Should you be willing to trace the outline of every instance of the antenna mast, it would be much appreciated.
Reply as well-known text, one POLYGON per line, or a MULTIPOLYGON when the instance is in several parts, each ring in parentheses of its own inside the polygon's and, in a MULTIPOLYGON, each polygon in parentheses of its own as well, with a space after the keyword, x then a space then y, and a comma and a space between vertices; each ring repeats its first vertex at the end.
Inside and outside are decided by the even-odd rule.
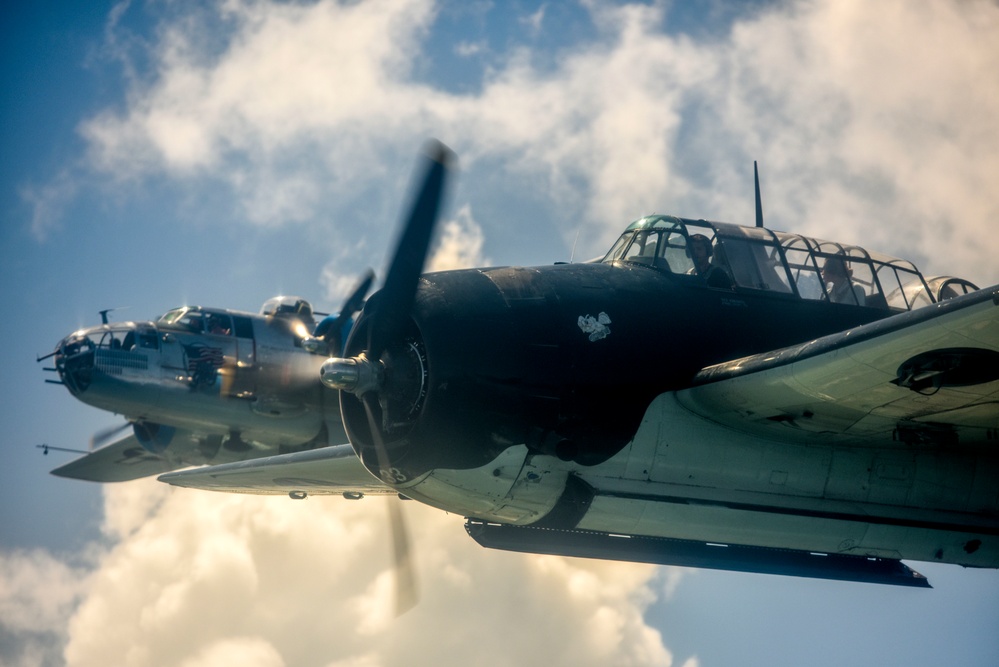
POLYGON ((756 216, 756 227, 763 227, 763 217, 760 186, 757 162, 754 159, 754 170, 755 192, 756 216))

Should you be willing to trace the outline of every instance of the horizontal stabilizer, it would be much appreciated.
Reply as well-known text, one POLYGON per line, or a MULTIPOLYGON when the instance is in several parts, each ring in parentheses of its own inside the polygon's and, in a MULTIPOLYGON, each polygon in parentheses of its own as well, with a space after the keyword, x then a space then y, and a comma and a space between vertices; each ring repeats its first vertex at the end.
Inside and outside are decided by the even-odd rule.
POLYGON ((384 485, 363 466, 350 445, 337 445, 312 450, 199 468, 162 475, 159 480, 176 486, 224 492, 264 495, 282 495, 295 494, 318 495, 345 494, 351 495, 396 494, 394 490, 384 485))
POLYGON ((151 453, 142 447, 133 434, 125 437, 87 454, 51 471, 53 475, 67 478, 98 482, 119 482, 128 481, 172 471, 185 465, 171 461, 151 453))

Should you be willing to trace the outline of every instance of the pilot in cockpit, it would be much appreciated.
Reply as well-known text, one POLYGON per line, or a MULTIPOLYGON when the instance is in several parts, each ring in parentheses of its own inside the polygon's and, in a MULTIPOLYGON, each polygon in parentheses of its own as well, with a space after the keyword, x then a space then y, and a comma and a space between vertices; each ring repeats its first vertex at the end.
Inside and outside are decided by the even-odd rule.
POLYGON ((230 328, 225 318, 211 313, 206 315, 206 323, 208 332, 215 335, 230 335, 230 328))
POLYGON ((726 289, 731 289, 734 283, 727 269, 712 261, 713 249, 711 242, 707 237, 701 234, 690 235, 687 246, 687 254, 692 259, 694 266, 687 274, 692 275, 697 275, 703 278, 710 287, 726 289))
POLYGON ((844 257, 828 257, 822 269, 822 279, 827 285, 829 300, 834 303, 843 303, 853 305, 865 305, 866 301, 865 293, 862 287, 853 283, 852 278, 852 270, 848 267, 844 257))

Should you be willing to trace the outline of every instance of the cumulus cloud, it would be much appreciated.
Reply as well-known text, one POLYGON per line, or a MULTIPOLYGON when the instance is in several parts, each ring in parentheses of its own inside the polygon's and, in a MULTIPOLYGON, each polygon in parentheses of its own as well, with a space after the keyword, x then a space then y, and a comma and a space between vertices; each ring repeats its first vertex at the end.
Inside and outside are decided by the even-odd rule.
POLYGON ((426 271, 439 271, 484 266, 489 264, 490 260, 482 254, 485 240, 483 231, 472 215, 470 206, 466 205, 459 210, 454 218, 445 222, 442 226, 439 242, 427 261, 426 271))
MULTIPOLYGON (((939 272, 946 265, 977 269, 977 278, 996 279, 988 275, 987 257, 998 249, 993 235, 983 234, 999 211, 999 197, 988 193, 988 184, 999 174, 999 128, 987 119, 999 112, 999 82, 989 74, 998 57, 999 9, 993 3, 796 3, 766 11, 760 17, 736 25, 725 47, 722 76, 709 83, 704 92, 708 111, 690 146, 718 165, 728 192, 736 192, 750 154, 760 159, 772 187, 767 198, 768 208, 782 227, 906 253, 939 272), (731 156, 747 155, 737 176, 731 166, 731 156), (984 236, 993 236, 975 251, 970 247, 984 236), (954 44, 954 48, 927 48, 931 44, 954 44), (934 258, 946 247, 947 262, 934 258)), ((729 200, 718 208, 737 210, 742 205, 729 200)))
POLYGON ((78 184, 68 170, 63 170, 49 183, 42 185, 28 185, 22 186, 20 194, 22 199, 29 205, 32 211, 32 216, 30 227, 32 234, 40 241, 45 241, 53 231, 58 228, 66 205, 76 196, 79 188, 78 184))
MULTIPOLYGON (((233 2, 217 10, 232 31, 222 47, 179 19, 167 25, 153 51, 157 76, 133 86, 126 109, 102 113, 82 125, 95 166, 115 175, 167 173, 180 180, 194 173, 227 182, 251 222, 271 224, 308 219, 333 196, 346 196, 396 173, 391 166, 431 133, 458 147, 472 178, 488 178, 490 189, 517 187, 473 168, 526 177, 559 215, 554 222, 568 240, 582 224, 586 256, 605 247, 628 219, 653 211, 752 223, 751 161, 761 160, 767 218, 776 227, 906 252, 938 272, 946 266, 983 267, 999 249, 999 240, 984 231, 999 212, 999 196, 990 185, 999 170, 999 81, 991 74, 998 55, 999 8, 987 1, 910 3, 796 2, 764 7, 735 22, 728 31, 702 42, 661 30, 670 19, 666 5, 587 4, 598 37, 563 49, 552 66, 539 67, 530 46, 517 47, 484 73, 476 92, 455 95, 422 80, 416 66, 438 9, 430 0, 380 0, 357 4, 233 2), (935 258, 944 239, 949 262, 935 258)), ((543 5, 534 16, 530 30, 545 30, 543 5)), ((509 221, 480 219, 484 228, 509 221)))
MULTIPOLYGON (((432 17, 432 3, 421 0, 375 0, 362 3, 319 2, 310 4, 255 2, 220 3, 164 18, 156 40, 136 56, 116 44, 127 42, 134 51, 136 41, 115 37, 115 54, 131 75, 125 108, 110 108, 80 123, 91 165, 118 184, 164 175, 194 192, 200 187, 230 192, 236 216, 256 225, 272 225, 309 221, 328 209, 330 201, 354 202, 357 193, 386 176, 384 146, 398 140, 400 119, 407 119, 434 91, 407 81, 418 39, 432 17), (147 60, 153 64, 144 78, 130 60, 147 60)), ((108 27, 111 36, 124 31, 120 17, 108 27)))
POLYGON ((41 549, 0 553, 0 660, 3 664, 33 666, 59 664, 59 647, 67 640, 66 620, 85 590, 86 567, 70 564, 67 559, 59 559, 41 549))
POLYGON ((151 480, 109 487, 105 493, 106 533, 121 536, 102 558, 71 621, 65 653, 66 665, 116 664, 129 666, 234 664, 263 665, 411 665, 415 655, 428 664, 665 665, 671 660, 659 633, 644 622, 643 611, 656 600, 657 567, 505 553, 482 549, 464 534, 461 518, 407 502, 403 508, 411 524, 423 600, 414 610, 394 619, 386 503, 399 500, 376 498, 353 502, 331 497, 298 501, 169 489, 151 480), (126 503, 146 510, 121 512, 126 503), (515 627, 517 641, 508 641, 515 627))
MULTIPOLYGON (((492 262, 483 252, 485 237, 483 230, 473 217, 470 206, 466 204, 451 217, 440 224, 440 230, 426 263, 425 271, 429 272, 485 266, 492 262)), ((326 301, 340 306, 356 287, 362 275, 350 272, 350 255, 362 254, 357 248, 349 249, 343 247, 336 257, 325 264, 321 272, 320 283, 324 287, 326 301)))

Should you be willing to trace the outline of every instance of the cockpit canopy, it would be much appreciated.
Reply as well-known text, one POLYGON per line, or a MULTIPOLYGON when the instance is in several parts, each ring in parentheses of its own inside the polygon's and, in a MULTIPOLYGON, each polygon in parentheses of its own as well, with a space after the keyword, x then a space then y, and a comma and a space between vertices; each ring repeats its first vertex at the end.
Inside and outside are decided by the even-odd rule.
POLYGON ((911 262, 868 251, 858 246, 841 244, 768 229, 658 215, 651 215, 632 222, 603 259, 604 263, 624 262, 646 266, 701 282, 715 288, 765 291, 801 298, 900 311, 910 310, 977 288, 961 279, 936 279, 933 290, 911 262))

